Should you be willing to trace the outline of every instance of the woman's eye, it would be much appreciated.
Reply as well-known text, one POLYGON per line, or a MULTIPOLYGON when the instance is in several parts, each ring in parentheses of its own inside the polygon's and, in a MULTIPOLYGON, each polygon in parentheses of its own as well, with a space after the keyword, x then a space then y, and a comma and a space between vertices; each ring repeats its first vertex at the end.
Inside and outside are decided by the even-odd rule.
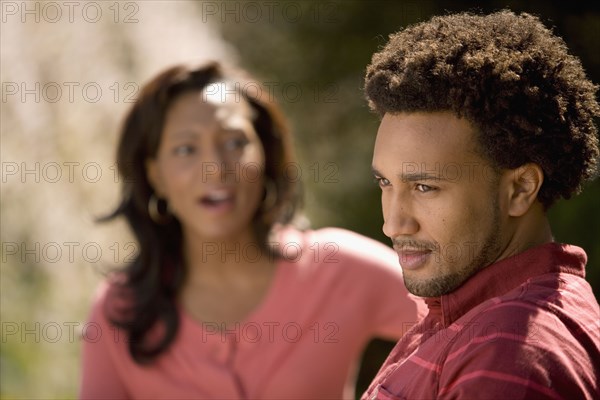
POLYGON ((436 190, 436 188, 428 185, 421 184, 417 184, 415 187, 417 191, 424 193, 425 193, 436 190))
POLYGON ((374 179, 375 183, 377 183, 380 187, 384 187, 390 185, 390 181, 385 178, 379 177, 375 177, 374 179))
POLYGON ((178 156, 184 156, 193 154, 195 151, 195 147, 191 145, 179 145, 181 146, 176 146, 173 151, 174 154, 178 156))
POLYGON ((247 140, 244 138, 233 138, 226 140, 224 143, 224 149, 230 151, 238 150, 238 149, 242 148, 247 144, 247 140))

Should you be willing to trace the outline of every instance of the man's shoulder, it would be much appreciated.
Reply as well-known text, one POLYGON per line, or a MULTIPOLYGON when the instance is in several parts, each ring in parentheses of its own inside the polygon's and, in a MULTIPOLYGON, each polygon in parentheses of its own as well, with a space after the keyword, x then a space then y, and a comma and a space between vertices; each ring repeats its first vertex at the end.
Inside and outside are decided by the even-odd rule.
POLYGON ((583 278, 567 273, 547 273, 529 279, 518 287, 502 295, 489 299, 471 310, 455 322, 458 326, 467 325, 472 328, 485 331, 510 332, 518 335, 531 336, 534 331, 539 335, 545 333, 553 334, 560 332, 567 334, 572 334, 574 325, 579 327, 575 331, 585 330, 595 325, 597 330, 600 318, 599 307, 590 286, 583 278))
POLYGON ((406 398, 431 397, 478 398, 483 391, 501 393, 504 398, 519 398, 560 397, 569 392, 582 399, 597 390, 600 350, 598 306, 588 285, 582 278, 572 274, 559 272, 531 277, 517 287, 483 302, 471 309, 448 326, 442 328, 431 315, 402 339, 387 366, 388 377, 382 381, 385 388, 406 398))
POLYGON ((451 375, 467 362, 475 370, 482 369, 511 374, 516 370, 520 374, 539 374, 541 379, 552 381, 565 369, 580 373, 592 369, 596 359, 600 359, 600 317, 597 303, 590 290, 587 294, 586 283, 567 274, 558 273, 532 278, 519 287, 504 295, 490 299, 471 310, 447 329, 454 334, 446 335, 449 339, 444 354, 444 368, 451 375))

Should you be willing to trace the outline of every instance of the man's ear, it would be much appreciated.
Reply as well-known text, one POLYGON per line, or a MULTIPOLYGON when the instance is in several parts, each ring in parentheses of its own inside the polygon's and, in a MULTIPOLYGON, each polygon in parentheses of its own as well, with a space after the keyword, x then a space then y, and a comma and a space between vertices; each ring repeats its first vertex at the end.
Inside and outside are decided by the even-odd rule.
POLYGON ((506 171, 505 175, 508 200, 508 215, 514 217, 519 217, 525 214, 537 200, 537 196, 543 182, 544 176, 543 172, 540 166, 534 163, 528 163, 517 168, 506 171))
POLYGON ((164 197, 163 194, 164 192, 163 187, 162 180, 159 173, 156 159, 148 158, 145 162, 146 175, 149 182, 158 197, 164 197))

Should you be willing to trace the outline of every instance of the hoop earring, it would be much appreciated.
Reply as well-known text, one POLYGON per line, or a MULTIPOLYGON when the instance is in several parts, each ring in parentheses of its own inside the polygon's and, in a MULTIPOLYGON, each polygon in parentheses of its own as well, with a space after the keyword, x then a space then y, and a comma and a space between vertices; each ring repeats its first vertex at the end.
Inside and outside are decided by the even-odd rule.
POLYGON ((269 211, 276 205, 277 201, 277 188, 273 179, 269 177, 266 177, 264 182, 265 192, 265 196, 262 203, 261 208, 262 211, 265 212, 269 211))
POLYGON ((159 225, 163 225, 167 223, 171 220, 171 214, 169 213, 169 209, 167 201, 163 199, 159 199, 154 193, 149 197, 148 208, 148 213, 153 222, 159 225), (161 213, 159 206, 161 200, 164 204, 164 212, 161 213))

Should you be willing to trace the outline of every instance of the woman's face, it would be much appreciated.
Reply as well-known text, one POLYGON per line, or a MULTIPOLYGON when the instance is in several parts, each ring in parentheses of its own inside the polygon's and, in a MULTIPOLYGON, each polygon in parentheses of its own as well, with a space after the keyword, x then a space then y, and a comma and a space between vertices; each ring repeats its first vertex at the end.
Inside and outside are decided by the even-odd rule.
POLYGON ((252 125, 253 109, 242 96, 224 83, 208 85, 204 90, 186 93, 177 98, 168 110, 156 158, 147 160, 148 178, 159 197, 167 200, 170 210, 181 222, 185 235, 193 235, 205 240, 230 240, 238 235, 251 232, 251 222, 261 202, 263 195, 263 175, 265 158, 262 144, 252 125))

